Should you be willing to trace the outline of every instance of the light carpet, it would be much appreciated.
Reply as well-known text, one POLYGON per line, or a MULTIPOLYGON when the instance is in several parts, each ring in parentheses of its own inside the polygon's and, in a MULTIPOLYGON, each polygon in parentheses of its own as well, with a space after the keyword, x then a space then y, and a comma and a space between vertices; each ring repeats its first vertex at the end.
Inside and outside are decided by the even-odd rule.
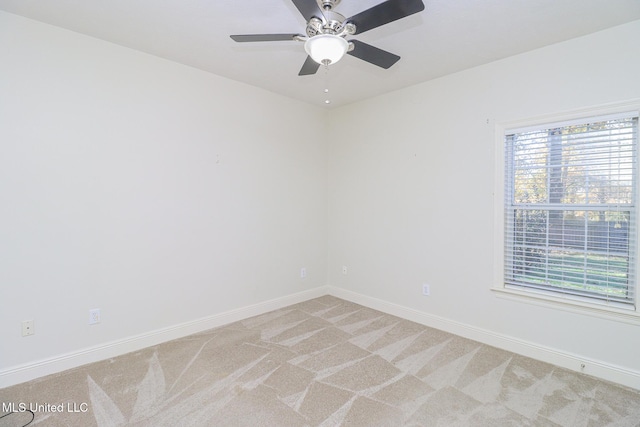
POLYGON ((31 425, 40 426, 331 426, 640 426, 640 392, 475 342, 330 296, 324 296, 262 315, 132 353, 0 390, 1 427, 31 425))

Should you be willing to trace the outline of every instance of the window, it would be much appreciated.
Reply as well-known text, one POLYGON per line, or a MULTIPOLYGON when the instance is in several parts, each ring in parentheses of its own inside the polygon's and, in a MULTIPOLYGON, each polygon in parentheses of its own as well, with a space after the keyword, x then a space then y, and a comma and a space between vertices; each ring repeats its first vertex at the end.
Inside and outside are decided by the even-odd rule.
POLYGON ((622 114, 504 131, 505 178, 504 185, 504 288, 566 298, 578 301, 635 309, 636 285, 636 201, 638 122, 638 114, 622 114))

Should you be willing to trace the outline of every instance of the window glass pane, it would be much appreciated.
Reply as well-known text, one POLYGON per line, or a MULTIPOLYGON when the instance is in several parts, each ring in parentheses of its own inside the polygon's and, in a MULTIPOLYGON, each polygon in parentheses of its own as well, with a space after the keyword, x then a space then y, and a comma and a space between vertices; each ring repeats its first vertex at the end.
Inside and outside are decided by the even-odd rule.
POLYGON ((507 284, 543 289, 609 300, 634 302, 633 258, 635 253, 633 232, 635 216, 635 174, 637 134, 637 118, 624 118, 530 131, 508 135, 505 140, 507 157, 505 259, 505 276, 507 284))

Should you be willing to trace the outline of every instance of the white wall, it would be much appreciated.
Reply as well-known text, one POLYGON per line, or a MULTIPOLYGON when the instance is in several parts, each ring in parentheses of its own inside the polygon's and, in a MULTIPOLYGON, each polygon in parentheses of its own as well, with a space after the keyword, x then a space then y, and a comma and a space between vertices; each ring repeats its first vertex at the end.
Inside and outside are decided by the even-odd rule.
POLYGON ((495 211, 493 201, 496 136, 496 124, 640 97, 640 53, 637 42, 640 38, 640 20, 633 23, 482 66, 332 111, 332 133, 342 136, 329 142, 329 284, 372 300, 383 301, 487 332, 486 336, 493 334, 621 368, 640 377, 640 324, 631 324, 499 298, 490 289, 494 284, 494 216, 503 214, 495 211), (421 283, 430 283, 432 296, 423 297, 421 293, 421 283), (348 275, 342 275, 341 266, 348 266, 348 275))
POLYGON ((174 63, 0 11, 0 372, 66 356, 91 348, 326 285, 327 234, 326 195, 326 146, 321 138, 324 110, 174 63), (21 321, 34 318, 36 335, 21 338, 21 321), (102 309, 102 324, 88 326, 90 308, 102 309), (300 267, 306 267, 308 276, 301 280, 300 267))

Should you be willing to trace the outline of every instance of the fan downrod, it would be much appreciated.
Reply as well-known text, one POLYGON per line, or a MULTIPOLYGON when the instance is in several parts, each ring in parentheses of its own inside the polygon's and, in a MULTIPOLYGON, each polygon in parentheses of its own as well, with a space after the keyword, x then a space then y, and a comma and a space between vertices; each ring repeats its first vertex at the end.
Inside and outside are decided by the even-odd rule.
POLYGON ((341 0, 317 0, 319 5, 320 6, 322 10, 329 11, 339 4, 341 0))

